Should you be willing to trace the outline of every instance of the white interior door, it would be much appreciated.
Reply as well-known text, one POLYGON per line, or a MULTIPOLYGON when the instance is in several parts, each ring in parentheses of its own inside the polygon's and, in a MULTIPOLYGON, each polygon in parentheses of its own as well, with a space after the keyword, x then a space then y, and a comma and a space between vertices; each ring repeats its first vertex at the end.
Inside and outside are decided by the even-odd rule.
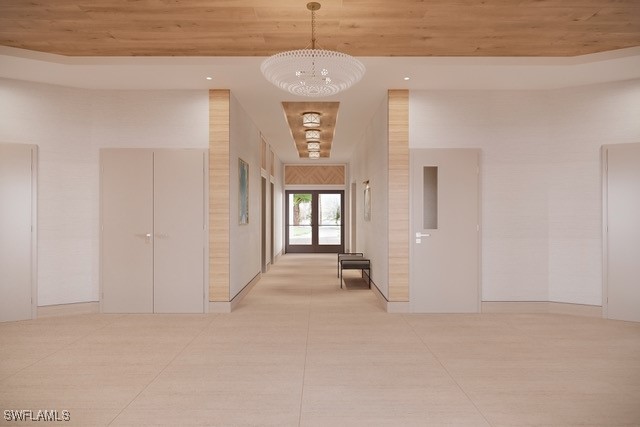
POLYGON ((605 310, 607 318, 640 322, 640 144, 621 144, 604 147, 606 164, 605 175, 605 253, 606 289, 605 310))
POLYGON ((479 260, 479 149, 415 149, 410 151, 411 162, 410 287, 410 307, 412 312, 439 313, 453 313, 480 312, 479 260))
POLYGON ((35 245, 35 175, 37 147, 32 145, 12 144, 0 144, 0 321, 13 321, 31 319, 35 313, 35 272, 33 267, 35 263, 34 249, 35 245))
POLYGON ((101 151, 101 263, 102 309, 104 313, 153 313, 153 156, 151 150, 139 149, 108 149, 101 151))
POLYGON ((205 222, 206 216, 204 200, 205 150, 156 150, 154 156, 154 313, 204 313, 205 231, 205 222))

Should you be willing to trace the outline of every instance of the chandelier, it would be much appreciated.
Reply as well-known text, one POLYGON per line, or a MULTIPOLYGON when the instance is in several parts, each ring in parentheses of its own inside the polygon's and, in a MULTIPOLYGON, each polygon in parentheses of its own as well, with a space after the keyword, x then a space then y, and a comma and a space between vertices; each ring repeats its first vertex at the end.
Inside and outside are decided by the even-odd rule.
POLYGON ((349 55, 339 52, 321 49, 316 49, 315 26, 315 12, 321 8, 320 2, 309 2, 306 7, 311 11, 311 48, 287 51, 276 54, 266 59, 261 65, 261 70, 266 79, 276 86, 295 95, 314 97, 330 96, 348 88, 359 81, 364 76, 365 68, 360 61, 349 55))

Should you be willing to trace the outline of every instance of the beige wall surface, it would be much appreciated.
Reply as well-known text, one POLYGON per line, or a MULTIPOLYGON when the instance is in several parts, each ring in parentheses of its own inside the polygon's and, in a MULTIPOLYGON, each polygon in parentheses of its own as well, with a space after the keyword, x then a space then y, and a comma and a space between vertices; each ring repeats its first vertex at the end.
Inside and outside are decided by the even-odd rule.
POLYGON ((363 136, 354 150, 349 168, 350 174, 349 179, 351 183, 356 183, 356 190, 355 194, 357 207, 356 218, 356 234, 357 242, 355 248, 349 248, 353 251, 363 252, 371 259, 372 267, 372 279, 386 298, 389 298, 388 280, 389 282, 388 237, 386 231, 388 227, 388 169, 387 130, 388 98, 385 96, 365 130, 363 136), (371 221, 364 221, 364 186, 363 182, 369 180, 371 195, 371 221))
POLYGON ((602 305, 602 267, 600 147, 604 144, 639 142, 640 136, 640 79, 622 82, 546 91, 412 91, 410 95, 410 148, 433 148, 476 147, 482 149, 481 165, 482 223, 482 293, 484 301, 549 301, 593 305, 602 305))
POLYGON ((2 116, 0 139, 5 142, 35 144, 39 145, 38 248, 38 306, 81 302, 98 301, 99 285, 99 147, 123 148, 143 147, 148 148, 208 148, 208 92, 201 90, 143 90, 111 91, 76 89, 0 78, 0 109, 2 116))
POLYGON ((261 163, 260 156, 262 140, 258 129, 241 105, 231 94, 230 107, 229 193, 230 231, 230 248, 229 252, 230 272, 230 297, 237 295, 261 270, 261 163), (249 165, 249 223, 243 225, 239 225, 239 182, 238 169, 239 157, 249 165))

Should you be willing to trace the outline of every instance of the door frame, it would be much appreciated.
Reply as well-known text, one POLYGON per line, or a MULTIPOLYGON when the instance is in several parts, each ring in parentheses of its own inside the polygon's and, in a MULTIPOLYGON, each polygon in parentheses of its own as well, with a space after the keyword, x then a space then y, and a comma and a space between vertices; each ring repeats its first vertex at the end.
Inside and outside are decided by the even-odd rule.
POLYGON ((321 189, 309 190, 305 189, 299 190, 293 190, 287 189, 285 192, 285 240, 284 244, 286 253, 337 253, 344 252, 345 232, 345 207, 344 205, 345 193, 344 189, 321 189), (289 194, 312 194, 312 217, 311 221, 312 237, 312 241, 311 245, 289 245, 289 194), (341 199, 341 219, 340 224, 341 236, 341 241, 340 245, 318 245, 318 220, 317 216, 318 208, 318 196, 321 194, 339 194, 341 199))

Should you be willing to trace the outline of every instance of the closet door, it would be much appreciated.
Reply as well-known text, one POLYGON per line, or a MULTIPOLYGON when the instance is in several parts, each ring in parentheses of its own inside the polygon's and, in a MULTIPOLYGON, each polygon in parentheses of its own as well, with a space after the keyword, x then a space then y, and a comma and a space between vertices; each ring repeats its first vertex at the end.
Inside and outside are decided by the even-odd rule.
POLYGON ((12 144, 0 144, 0 322, 31 319, 36 305, 32 303, 35 279, 34 265, 35 227, 35 176, 37 147, 32 145, 12 144))
POLYGON ((151 150, 137 149, 109 149, 101 151, 101 265, 102 311, 106 313, 153 313, 153 154, 151 150))
POLYGON ((154 313, 204 313, 204 287, 205 225, 204 182, 205 150, 159 150, 154 153, 154 313))

